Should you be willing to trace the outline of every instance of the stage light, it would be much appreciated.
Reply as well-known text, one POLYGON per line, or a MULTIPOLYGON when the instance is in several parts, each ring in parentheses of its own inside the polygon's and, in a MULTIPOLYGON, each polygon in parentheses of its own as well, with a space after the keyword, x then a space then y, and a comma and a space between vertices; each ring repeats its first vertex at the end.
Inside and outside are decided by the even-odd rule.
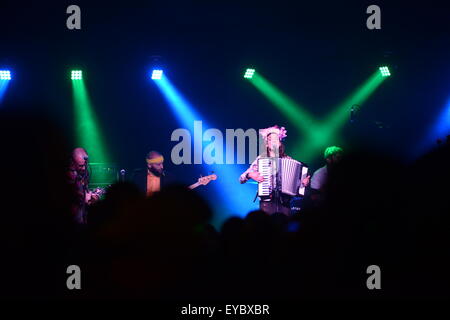
POLYGON ((253 76, 255 72, 255 69, 248 68, 247 70, 246 68, 246 71, 244 75, 244 78, 249 79, 251 79, 253 76))
POLYGON ((388 67, 387 66, 383 66, 379 68, 380 71, 382 76, 385 77, 387 77, 391 75, 391 74, 388 67))
POLYGON ((71 73, 71 79, 74 80, 82 80, 82 71, 80 70, 72 70, 71 73))
POLYGON ((163 74, 163 70, 156 69, 152 71, 152 74, 151 79, 155 80, 159 80, 161 79, 163 74))
POLYGON ((8 70, 0 70, 0 80, 11 80, 11 72, 8 70))
POLYGON ((2 103, 3 99, 10 81, 11 81, 11 74, 10 70, 0 70, 0 104, 2 103))

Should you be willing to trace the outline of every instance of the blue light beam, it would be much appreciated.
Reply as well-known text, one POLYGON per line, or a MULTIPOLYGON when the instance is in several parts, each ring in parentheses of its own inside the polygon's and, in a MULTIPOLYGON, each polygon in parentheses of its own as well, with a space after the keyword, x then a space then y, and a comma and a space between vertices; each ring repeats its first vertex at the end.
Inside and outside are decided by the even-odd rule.
MULTIPOLYGON (((218 177, 217 181, 210 182, 215 191, 212 192, 209 201, 213 208, 215 215, 212 222, 216 227, 220 227, 224 220, 231 216, 245 216, 249 211, 258 209, 257 203, 252 202, 254 198, 256 190, 256 186, 250 185, 241 185, 239 182, 239 175, 246 170, 248 166, 244 165, 230 164, 214 164, 210 165, 203 163, 204 170, 208 175, 212 170, 218 177)), ((171 108, 178 121, 183 127, 191 132, 191 136, 194 136, 194 121, 202 121, 203 128, 203 132, 209 128, 208 122, 196 112, 194 107, 185 99, 168 78, 165 74, 160 80, 154 82, 158 87, 171 108)), ((203 146, 209 142, 203 142, 203 146)))

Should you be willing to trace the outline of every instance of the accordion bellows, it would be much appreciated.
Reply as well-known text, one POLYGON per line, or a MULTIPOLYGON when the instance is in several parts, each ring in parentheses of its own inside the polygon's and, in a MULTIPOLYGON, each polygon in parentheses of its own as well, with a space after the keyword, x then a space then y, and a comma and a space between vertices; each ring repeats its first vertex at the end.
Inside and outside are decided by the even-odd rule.
POLYGON ((262 197, 271 195, 276 190, 284 194, 292 196, 300 195, 303 196, 306 189, 302 186, 301 181, 307 175, 308 169, 305 165, 298 161, 289 158, 267 157, 261 157, 258 161, 258 170, 265 180, 258 184, 258 196, 262 197))

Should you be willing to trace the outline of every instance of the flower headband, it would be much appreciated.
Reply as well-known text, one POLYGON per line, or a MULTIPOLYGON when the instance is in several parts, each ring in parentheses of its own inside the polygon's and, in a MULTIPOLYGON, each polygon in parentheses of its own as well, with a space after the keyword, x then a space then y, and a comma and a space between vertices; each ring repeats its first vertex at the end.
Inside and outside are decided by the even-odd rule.
POLYGON ((267 142, 267 139, 268 135, 273 133, 278 135, 280 141, 282 141, 287 135, 287 130, 283 127, 278 127, 278 125, 276 125, 271 127, 259 130, 260 135, 263 137, 265 142, 267 142))

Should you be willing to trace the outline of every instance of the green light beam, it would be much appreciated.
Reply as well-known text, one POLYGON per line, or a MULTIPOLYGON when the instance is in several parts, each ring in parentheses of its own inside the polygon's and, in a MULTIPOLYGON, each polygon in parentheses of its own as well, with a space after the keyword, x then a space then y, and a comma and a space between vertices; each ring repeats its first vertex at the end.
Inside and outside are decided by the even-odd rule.
POLYGON ((386 78, 381 75, 379 70, 376 70, 373 74, 348 97, 340 104, 335 108, 335 111, 330 114, 324 122, 324 125, 328 127, 329 131, 332 133, 338 129, 339 129, 348 121, 351 107, 356 104, 361 105, 368 99, 381 84, 386 78))
POLYGON ((305 108, 294 101, 282 92, 266 79, 259 73, 255 72, 255 73, 250 81, 271 103, 275 105, 286 118, 300 131, 305 135, 308 135, 316 124, 311 114, 307 112, 305 108))
POLYGON ((295 129, 299 131, 302 140, 300 149, 298 145, 293 149, 292 156, 302 161, 308 162, 315 157, 315 152, 327 143, 329 134, 325 127, 319 124, 305 108, 294 101, 266 79, 260 73, 255 73, 252 80, 250 82, 273 104, 280 110, 295 127, 295 129))
POLYGON ((376 70, 371 76, 340 104, 335 109, 321 124, 315 127, 315 131, 311 133, 309 140, 298 143, 295 148, 296 152, 294 154, 302 157, 303 161, 307 162, 314 160, 328 145, 337 145, 342 144, 338 131, 342 128, 349 119, 350 109, 355 104, 360 105, 364 103, 374 92, 386 78, 382 76, 379 70, 376 70))
POLYGON ((104 163, 109 162, 110 159, 106 151, 106 146, 100 132, 98 123, 85 85, 84 80, 72 80, 74 110, 75 134, 77 145, 86 149, 89 155, 90 162, 102 162, 104 163))

